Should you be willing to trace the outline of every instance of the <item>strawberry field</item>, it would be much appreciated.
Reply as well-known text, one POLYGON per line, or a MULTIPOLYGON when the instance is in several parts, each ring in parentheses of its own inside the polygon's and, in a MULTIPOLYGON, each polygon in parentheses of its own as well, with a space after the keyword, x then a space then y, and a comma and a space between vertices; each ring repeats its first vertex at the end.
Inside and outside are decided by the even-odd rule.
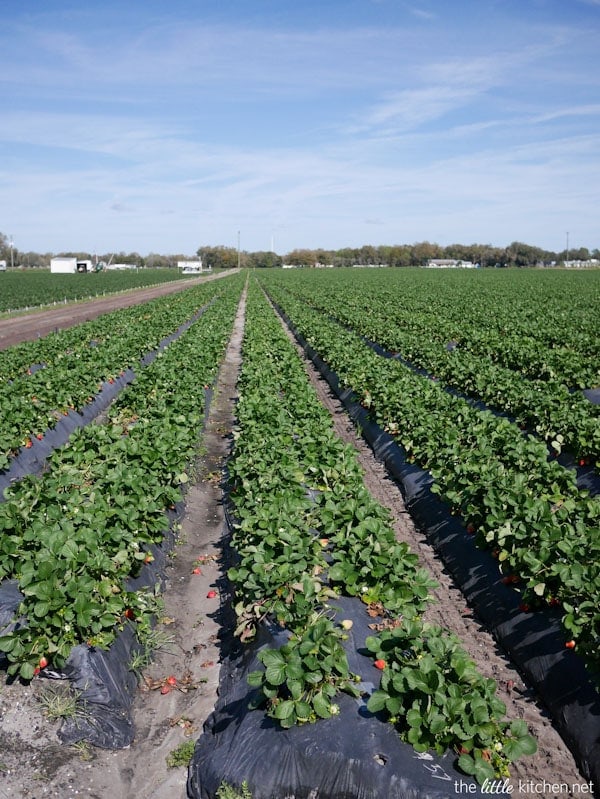
MULTIPOLYGON (((276 648, 262 647, 258 656, 262 668, 248 674, 248 684, 256 689, 252 704, 284 729, 327 721, 345 728, 355 720, 354 704, 342 702, 344 693, 357 698, 370 693, 366 677, 350 668, 346 642, 350 639, 350 651, 362 652, 366 671, 382 672, 380 688, 371 694, 365 709, 384 718, 418 752, 459 753, 458 767, 481 782, 508 775, 510 762, 535 751, 536 745, 522 720, 506 720, 504 704, 495 696, 495 682, 482 677, 453 634, 421 620, 433 583, 406 545, 395 541, 388 514, 369 495, 351 449, 334 436, 327 412, 319 405, 295 351, 264 297, 251 287, 248 303, 238 412, 239 426, 229 467, 233 513, 236 519, 232 540, 239 562, 228 572, 234 586, 237 633, 246 642, 257 636, 261 623, 271 620, 290 633, 284 644, 276 648), (364 610, 358 614, 379 619, 371 628, 380 632, 361 639, 352 619, 340 619, 336 611, 343 597, 355 597, 364 610), (268 431, 269 448, 260 446, 268 431)), ((267 784, 263 745, 278 759, 277 738, 262 744, 259 726, 244 747, 243 721, 239 744, 228 739, 214 750, 210 736, 200 740, 191 784, 199 796, 204 772, 220 767, 235 771, 238 757, 252 784, 267 784), (249 748, 257 753, 249 764, 249 748)), ((296 783, 307 787, 300 758, 282 771, 276 786, 282 795, 290 795, 296 783)), ((313 761, 324 795, 337 795, 341 788, 325 754, 322 763, 313 761)), ((355 780, 362 791, 375 790, 366 760, 360 760, 355 780)), ((380 795, 396 796, 394 785, 384 782, 376 787, 380 795)), ((454 760, 435 764, 449 780, 454 760)))
MULTIPOLYGON (((597 329, 600 273, 525 272, 429 273, 423 270, 313 270, 237 275, 97 319, 0 352, 0 597, 0 663, 9 678, 30 682, 41 672, 68 670, 74 649, 109 651, 128 629, 147 642, 157 616, 159 579, 152 565, 176 527, 201 448, 205 415, 246 283, 245 318, 235 429, 223 486, 230 514, 232 565, 228 572, 236 638, 246 653, 258 647, 253 669, 242 682, 240 706, 289 735, 321 725, 334 740, 340 725, 347 729, 357 710, 379 720, 412 753, 436 757, 439 774, 459 774, 479 782, 507 777, 514 762, 535 753, 536 745, 525 721, 508 717, 493 680, 483 676, 453 631, 422 621, 435 583, 407 545, 396 541, 388 513, 368 493, 352 450, 336 437, 278 314, 364 415, 413 468, 426 476, 429 494, 463 532, 465 552, 480 551, 492 564, 490 580, 514 597, 513 634, 522 619, 558 625, 561 663, 582 664, 596 702, 600 656, 600 501, 598 497, 600 351, 597 329), (279 630, 265 646, 264 630, 279 630)), ((236 756, 211 749, 221 709, 198 741, 187 788, 191 797, 212 795, 236 756)), ((271 779, 272 768, 241 747, 238 755, 258 799, 271 779)), ((596 778, 589 751, 575 742, 576 757, 589 779, 596 778)), ((320 787, 324 796, 339 789, 326 767, 320 787)))
POLYGON ((460 316, 477 303, 464 299, 465 281, 449 279, 445 298, 435 282, 437 302, 432 295, 411 302, 407 296, 411 287, 388 273, 378 276, 373 293, 366 287, 350 289, 354 275, 345 274, 336 286, 320 285, 300 274, 296 279, 272 281, 272 294, 302 334, 336 372, 343 385, 350 387, 382 428, 390 432, 411 459, 432 473, 436 488, 480 544, 491 549, 503 577, 522 590, 522 608, 532 612, 544 606, 562 607, 565 642, 585 656, 594 672, 600 667, 600 501, 596 492, 579 486, 598 463, 600 438, 600 404, 593 404, 581 390, 600 386, 600 339, 594 334, 599 304, 599 274, 585 275, 581 297, 574 299, 580 315, 570 328, 563 311, 561 328, 538 325, 528 312, 529 323, 517 325, 525 309, 520 299, 523 280, 539 279, 546 293, 560 274, 515 276, 514 297, 517 319, 508 314, 507 284, 496 295, 495 273, 482 275, 478 293, 498 299, 481 310, 476 327, 471 322, 461 327, 460 316), (441 305, 449 311, 417 321, 420 307, 441 305), (385 357, 373 350, 362 336, 392 349, 396 357, 385 357), (498 351, 500 336, 507 337, 510 356, 498 351), (403 339, 406 326, 420 331, 403 339), (466 398, 447 389, 465 388, 466 398), (410 365, 427 368, 429 373, 417 373, 410 365), (463 347, 467 352, 468 369, 461 360, 463 347), (478 353, 477 367, 472 364, 471 351, 478 353), (473 395, 486 406, 467 401, 473 395), (512 419, 497 410, 516 412, 512 419), (519 334, 527 340, 519 351, 519 334), (425 341, 419 350, 411 340, 425 341), (504 364, 500 375, 495 363, 504 364), (394 300, 401 287, 404 296, 394 300))
POLYGON ((26 309, 101 296, 183 278, 177 269, 144 269, 134 271, 114 271, 86 274, 52 274, 47 271, 19 271, 3 273, 0 288, 0 313, 26 309))
POLYGON ((229 336, 240 290, 239 283, 216 289, 213 284, 127 312, 104 316, 100 320, 3 353, 4 464, 10 469, 11 460, 24 451, 33 455, 66 414, 81 415, 106 383, 111 386, 130 369, 134 378, 111 403, 105 417, 74 431, 67 446, 53 450, 40 474, 31 474, 6 488, 0 510, 0 579, 16 580, 22 596, 18 611, 28 619, 26 625, 16 624, 0 638, 0 650, 8 660, 7 672, 29 680, 38 670, 41 657, 60 670, 74 645, 85 641, 91 646, 108 647, 125 618, 147 619, 152 609, 148 595, 127 590, 126 584, 152 557, 152 545, 160 542, 169 524, 166 514, 181 497, 181 488, 189 480, 185 471, 196 450, 203 417, 205 390, 213 382, 229 336), (179 331, 181 335, 149 357, 164 338, 179 331))

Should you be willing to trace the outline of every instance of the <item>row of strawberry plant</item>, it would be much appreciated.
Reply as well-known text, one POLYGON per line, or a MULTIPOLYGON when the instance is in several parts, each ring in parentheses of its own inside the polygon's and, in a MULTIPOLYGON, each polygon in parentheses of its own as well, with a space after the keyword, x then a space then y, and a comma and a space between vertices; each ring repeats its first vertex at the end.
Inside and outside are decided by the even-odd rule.
POLYGON ((380 425, 392 434, 412 459, 429 470, 435 480, 434 490, 442 494, 456 514, 461 514, 469 531, 477 532, 476 541, 492 549, 506 578, 520 583, 523 594, 522 609, 533 610, 543 604, 563 605, 562 621, 568 639, 595 669, 600 665, 600 565, 600 499, 576 488, 574 473, 547 459, 545 444, 530 436, 523 436, 517 426, 488 412, 481 412, 395 361, 381 359, 355 335, 284 293, 274 292, 296 327, 338 375, 341 383, 351 389, 380 425))
POLYGON ((152 350, 216 296, 219 289, 215 282, 184 292, 175 297, 162 298, 145 305, 107 314, 95 320, 35 342, 19 345, 1 353, 2 370, 5 376, 10 375, 0 387, 0 470, 6 467, 11 457, 22 447, 29 447, 34 439, 39 439, 71 410, 79 410, 92 399, 105 381, 113 382, 117 376, 128 368, 140 366, 140 358, 152 350))
POLYGON ((557 380, 572 388, 581 389, 597 385, 599 380, 600 344, 597 334, 597 309, 600 298, 600 271, 580 272, 511 270, 506 272, 480 272, 474 275, 447 275, 445 282, 450 290, 446 291, 440 280, 433 280, 429 290, 422 298, 429 306, 424 308, 426 315, 444 323, 446 316, 452 324, 453 334, 444 340, 459 340, 465 349, 534 379, 557 380))
POLYGON ((569 450, 584 464, 600 460, 600 406, 593 405, 579 392, 574 392, 558 379, 528 379, 521 374, 489 360, 489 354, 479 355, 467 350, 457 341, 450 342, 439 339, 437 319, 430 316, 417 332, 405 328, 404 324, 391 313, 389 301, 381 296, 361 296, 359 304, 355 296, 341 291, 334 299, 329 295, 325 299, 315 286, 303 283, 294 287, 294 294, 319 309, 331 313, 332 317, 415 366, 426 370, 442 383, 509 415, 522 427, 533 430, 544 439, 556 455, 564 448, 569 450), (368 314, 364 309, 368 301, 368 314))
POLYGON ((340 712, 334 698, 339 691, 358 692, 357 678, 350 673, 343 644, 350 621, 334 622, 335 599, 341 594, 359 597, 373 614, 383 615, 393 633, 374 636, 368 641, 375 667, 385 671, 381 687, 369 700, 370 710, 383 714, 418 751, 453 749, 460 754, 459 767, 480 779, 507 774, 508 762, 536 749, 524 723, 503 721, 505 708, 495 695, 495 682, 482 678, 453 635, 421 620, 433 584, 405 543, 396 542, 389 515, 367 492, 354 451, 335 437, 329 416, 316 397, 299 358, 270 307, 254 287, 249 290, 234 448, 229 464, 232 504, 236 521, 231 540, 239 562, 228 573, 235 586, 235 607, 241 639, 251 639, 261 618, 275 622, 288 631, 287 643, 277 649, 262 649, 259 656, 266 669, 249 675, 250 686, 260 689, 255 707, 266 706, 268 715, 285 727, 326 718, 340 712), (411 637, 408 647, 399 630, 411 637), (428 650, 427 662, 422 659, 422 647, 428 650))
POLYGON ((599 383, 600 343, 597 333, 597 309, 600 298, 600 269, 588 273, 497 271, 489 270, 463 273, 452 270, 396 270, 346 270, 286 273, 272 276, 290 285, 298 285, 331 300, 332 308, 340 302, 368 319, 378 306, 386 309, 389 321, 403 330, 444 345, 458 341, 461 349, 535 380, 555 380, 573 389, 592 388, 599 383))
POLYGON ((0 312, 5 312, 90 298, 181 279, 181 275, 178 270, 151 269, 121 272, 111 271, 98 274, 84 275, 52 274, 48 271, 33 270, 13 272, 7 272, 2 275, 2 292, 0 296, 0 312))
MULTIPOLYGON (((119 338, 125 335, 145 335, 149 341, 158 340, 191 316, 199 305, 213 297, 220 291, 218 282, 211 281, 185 290, 149 301, 141 305, 135 304, 127 308, 103 314, 95 319, 51 333, 44 337, 20 343, 3 350, 0 360, 0 383, 10 382, 28 375, 41 366, 48 367, 60 364, 72 354, 77 358, 85 358, 87 351, 104 346, 113 338, 119 338), (162 336, 156 329, 165 326, 162 336)), ((143 340, 134 345, 140 348, 140 356, 148 349, 143 340)))
POLYGON ((8 672, 29 680, 42 662, 60 669, 74 644, 83 642, 104 648, 111 643, 121 624, 129 618, 147 618, 148 595, 128 590, 126 581, 152 559, 151 546, 161 541, 169 525, 168 511, 180 497, 187 478, 186 469, 197 449, 204 409, 204 387, 214 379, 229 337, 241 288, 237 280, 226 287, 223 295, 185 334, 168 346, 116 400, 103 423, 93 423, 73 435, 68 445, 54 452, 42 476, 26 478, 6 491, 6 500, 0 507, 0 579, 16 578, 23 597, 17 616, 25 620, 0 637, 0 651, 9 659, 8 672))
POLYGON ((0 367, 0 377, 4 383, 29 373, 29 364, 42 363, 46 366, 61 362, 67 355, 79 353, 83 356, 87 349, 101 347, 115 337, 126 335, 128 327, 147 328, 146 334, 151 340, 158 332, 152 328, 167 324, 166 332, 173 322, 178 325, 191 315, 201 299, 207 300, 219 293, 219 285, 213 282, 191 287, 186 290, 149 301, 140 306, 136 304, 120 310, 105 313, 93 320, 55 332, 34 341, 23 342, 3 351, 0 367), (170 324, 167 318, 169 312, 173 318, 170 324))

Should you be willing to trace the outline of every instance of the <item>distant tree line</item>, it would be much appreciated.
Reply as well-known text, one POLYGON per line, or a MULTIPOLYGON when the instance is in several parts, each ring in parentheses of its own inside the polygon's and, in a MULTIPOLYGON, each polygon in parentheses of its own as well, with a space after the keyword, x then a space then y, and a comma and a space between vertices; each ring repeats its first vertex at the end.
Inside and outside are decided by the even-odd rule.
MULTIPOLYGON (((357 248, 344 248, 336 250, 320 249, 295 249, 283 256, 270 251, 248 252, 225 246, 200 246, 194 255, 200 257, 205 267, 216 269, 229 269, 237 267, 252 268, 280 267, 284 265, 301 266, 323 266, 346 267, 354 265, 404 267, 424 265, 429 259, 442 258, 470 261, 484 267, 528 267, 557 264, 570 260, 600 259, 600 250, 583 247, 553 252, 521 242, 514 242, 503 248, 485 244, 455 244, 443 246, 426 241, 412 244, 392 245, 367 245, 357 248)), ((0 259, 20 267, 48 267, 52 256, 59 255, 88 259, 91 253, 77 252, 43 253, 18 251, 5 235, 0 232, 0 259)), ((98 261, 133 264, 139 267, 154 268, 176 268, 178 261, 189 260, 190 256, 182 254, 168 255, 153 253, 143 256, 136 252, 122 252, 116 253, 94 254, 98 261)))
POLYGON ((423 265, 431 259, 453 259, 472 262, 483 267, 527 267, 556 264, 569 260, 587 260, 591 258, 600 258, 600 252, 597 248, 591 252, 585 247, 558 252, 554 252, 520 242, 514 242, 504 248, 483 244, 455 244, 443 246, 425 241, 409 245, 382 245, 378 246, 366 245, 359 248, 345 248, 338 250, 322 250, 296 249, 284 256, 281 262, 292 265, 324 265, 343 266, 384 264, 393 267, 403 267, 423 265))
POLYGON ((246 268, 280 267, 284 265, 299 266, 324 266, 345 267, 357 265, 373 266, 384 264, 391 267, 404 267, 424 265, 429 259, 442 258, 470 261, 484 267, 530 267, 544 265, 560 264, 566 260, 587 260, 591 258, 600 259, 600 249, 591 251, 584 247, 554 252, 520 242, 514 242, 504 248, 483 244, 462 245, 458 244, 443 246, 425 241, 409 245, 367 245, 357 248, 345 248, 336 250, 316 249, 296 249, 282 256, 270 251, 240 252, 234 248, 225 246, 201 247, 197 250, 197 255, 202 258, 204 264, 217 268, 233 268, 239 265, 246 268))

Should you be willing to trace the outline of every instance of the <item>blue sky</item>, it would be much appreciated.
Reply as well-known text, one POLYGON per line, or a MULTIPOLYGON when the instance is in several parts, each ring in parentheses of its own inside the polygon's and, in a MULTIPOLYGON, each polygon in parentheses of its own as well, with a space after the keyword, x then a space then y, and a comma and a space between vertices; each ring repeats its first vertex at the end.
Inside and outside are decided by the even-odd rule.
POLYGON ((0 11, 0 229, 22 251, 148 252, 193 254, 201 245, 237 246, 250 251, 274 249, 282 255, 298 247, 322 248, 415 242, 508 244, 515 239, 556 251, 570 247, 600 248, 600 0, 196 0, 108 0, 93 4, 72 0, 6 0, 0 11))

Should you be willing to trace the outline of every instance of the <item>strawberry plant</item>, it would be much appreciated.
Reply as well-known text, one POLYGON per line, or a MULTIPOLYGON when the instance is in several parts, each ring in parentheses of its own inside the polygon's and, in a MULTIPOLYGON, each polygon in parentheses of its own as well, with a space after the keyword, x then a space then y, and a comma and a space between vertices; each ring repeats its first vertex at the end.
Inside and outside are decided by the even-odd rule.
POLYGON ((598 606, 600 593, 596 550, 599 544, 600 501, 577 488, 576 474, 550 458, 544 442, 522 432, 515 423, 473 406, 397 361, 379 357, 357 336, 278 289, 274 292, 302 335, 335 371, 342 386, 351 390, 357 399, 368 397, 368 411, 374 420, 393 435, 410 460, 429 470, 435 481, 432 490, 446 499, 453 512, 475 531, 476 542, 495 551, 501 574, 519 573, 525 593, 521 601, 532 608, 551 597, 570 609, 562 615, 566 638, 578 634, 578 652, 586 657, 592 673, 600 666, 600 642, 594 606, 598 606))
MULTIPOLYGON (((569 447, 576 453, 598 458, 600 451, 600 410, 572 388, 597 385, 600 380, 597 349, 590 339, 584 339, 580 328, 587 323, 591 335, 593 301, 588 303, 570 332, 567 319, 560 330, 572 338, 567 346, 550 331, 546 341, 532 341, 539 329, 539 318, 535 323, 535 329, 516 318, 514 324, 519 331, 514 336, 514 350, 520 347, 525 351, 521 359, 513 352, 512 360, 506 357, 507 337, 506 328, 498 339, 490 329, 490 320, 502 315, 496 306, 493 314, 482 315, 476 326, 457 315, 461 325, 446 320, 464 301, 463 295, 449 294, 441 317, 432 311, 439 301, 437 297, 406 297, 407 281, 402 278, 402 301, 394 303, 391 299, 392 273, 382 273, 383 287, 371 275, 359 294, 353 285, 345 286, 344 273, 337 273, 324 293, 314 280, 304 282, 301 275, 286 276, 285 285, 304 301, 375 343, 400 356, 415 367, 425 370, 448 386, 513 416, 518 423, 536 432, 552 447, 569 447), (524 345, 524 340, 532 340, 531 347, 524 345), (561 364, 555 363, 560 353, 561 364)), ((419 285, 419 294, 428 289, 425 285, 419 285)), ((436 293, 443 289, 442 284, 434 286, 436 293)), ((520 297, 507 298, 519 304, 520 297)), ((468 320, 473 315, 469 307, 468 320)), ((494 295, 488 298, 494 304, 494 295)))
POLYGON ((139 270, 129 270, 120 272, 110 271, 99 274, 93 273, 85 276, 65 274, 52 274, 48 271, 26 270, 3 275, 3 289, 0 301, 0 312, 11 311, 90 298, 181 279, 180 270, 166 269, 145 269, 139 270))
POLYGON ((277 649, 263 649, 258 656, 266 670, 253 672, 248 675, 248 685, 261 690, 251 706, 256 707, 266 704, 268 715, 277 720, 283 728, 331 717, 340 711, 334 700, 340 690, 358 697, 357 680, 349 671, 346 654, 342 644, 342 633, 329 618, 322 616, 310 620, 304 631, 292 634, 284 645, 277 649))
POLYGON ((451 747, 459 754, 458 765, 466 773, 474 776, 481 784, 487 779, 509 776, 508 765, 522 756, 534 754, 538 746, 522 721, 509 722, 503 719, 507 708, 496 696, 496 685, 493 680, 482 677, 462 649, 458 640, 438 627, 415 620, 404 620, 398 627, 367 638, 366 646, 378 663, 384 663, 380 686, 369 698, 368 709, 374 713, 382 713, 396 728, 402 738, 413 745, 417 751, 433 750, 442 753, 451 747))
POLYGON ((130 367, 141 368, 140 358, 153 351, 197 311, 199 300, 207 303, 217 295, 217 286, 208 284, 196 292, 184 292, 175 298, 162 298, 144 306, 137 306, 102 316, 98 319, 36 341, 19 345, 3 353, 0 388, 0 468, 6 468, 20 447, 29 447, 49 429, 53 428, 70 411, 83 409, 101 389, 104 382, 112 383, 130 367))

